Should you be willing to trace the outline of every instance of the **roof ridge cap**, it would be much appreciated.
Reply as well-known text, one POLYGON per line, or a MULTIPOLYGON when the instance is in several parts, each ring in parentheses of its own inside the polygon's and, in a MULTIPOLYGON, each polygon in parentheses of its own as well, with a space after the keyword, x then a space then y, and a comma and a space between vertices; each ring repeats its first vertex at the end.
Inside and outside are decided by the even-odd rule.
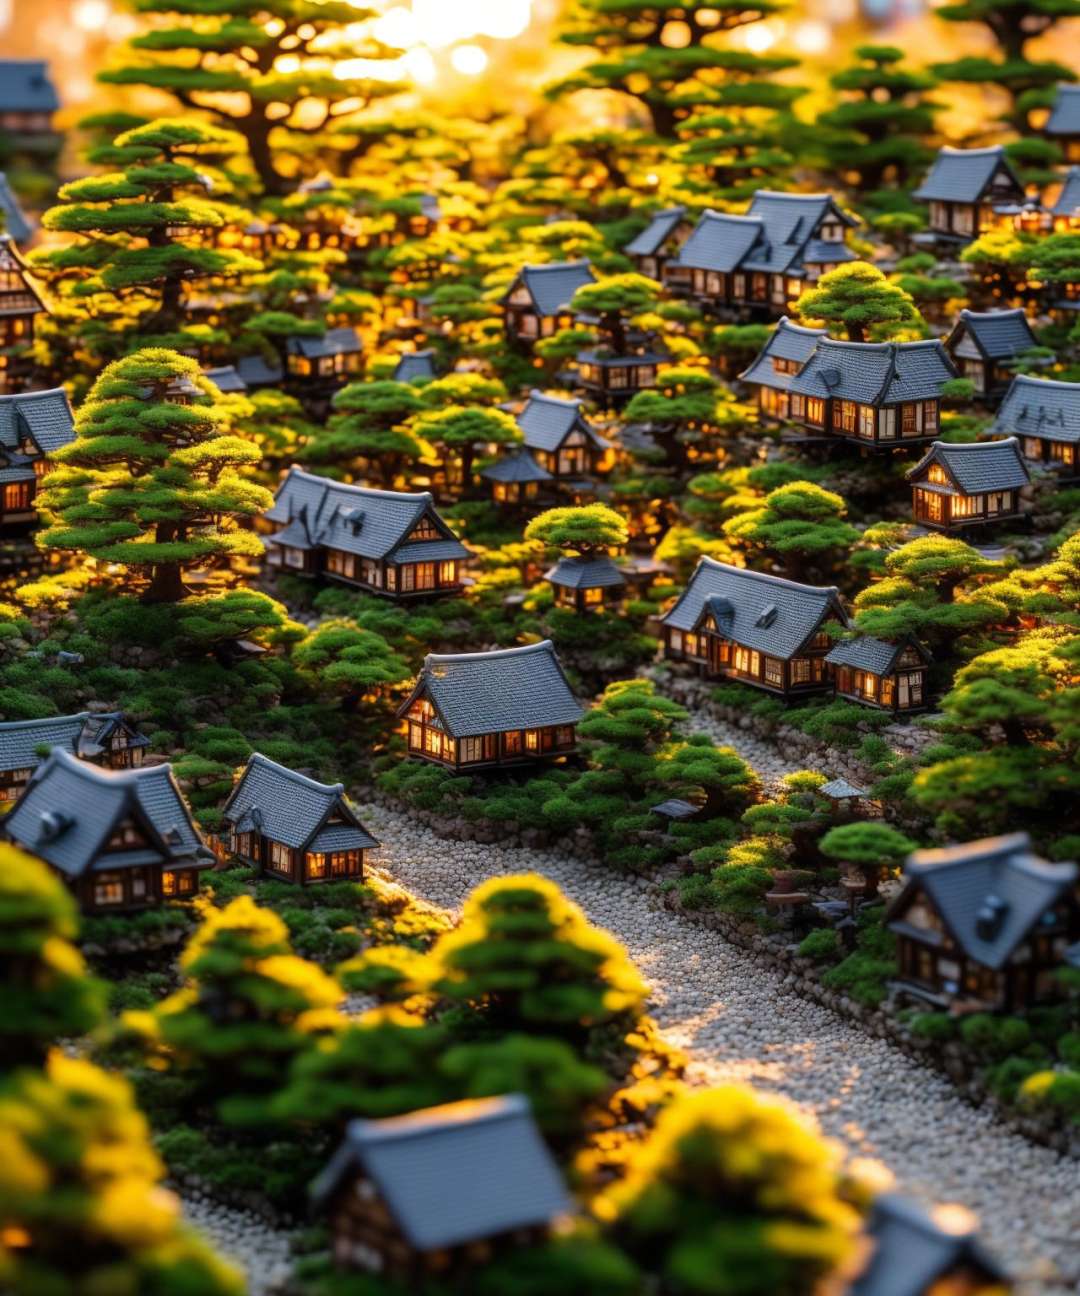
POLYGON ((1002 145, 967 148, 962 146, 942 145, 938 153, 946 153, 956 155, 988 155, 994 153, 1003 153, 1004 149, 1002 145))
POLYGON ((438 663, 523 655, 540 651, 550 651, 554 657, 554 646, 551 639, 545 639, 534 644, 520 645, 515 647, 457 654, 440 654, 430 653, 425 656, 424 667, 431 663, 438 663))
POLYGON ((59 716, 9 721, 0 721, 0 731, 7 731, 13 729, 48 724, 54 724, 66 721, 74 721, 79 720, 84 721, 92 715, 119 715, 119 712, 101 713, 86 711, 59 716))
POLYGON ((541 271, 563 269, 571 267, 592 265, 589 258, 580 258, 570 261, 546 263, 525 263, 522 267, 522 271, 541 271))
POLYGON ((530 1114, 529 1102, 521 1094, 504 1094, 483 1098, 468 1098, 383 1118, 356 1118, 349 1121, 346 1131, 348 1140, 359 1140, 374 1134, 376 1138, 406 1139, 473 1124, 520 1117, 530 1114), (474 1113, 471 1119, 460 1119, 466 1115, 465 1108, 472 1108, 474 1113), (456 1110, 460 1112, 460 1116, 442 1115, 456 1110))
POLYGON ((404 492, 384 490, 355 483, 340 482, 328 477, 313 473, 296 465, 291 465, 287 477, 294 472, 311 480, 322 484, 329 490, 342 490, 368 496, 414 501, 426 500, 434 503, 434 497, 430 491, 416 492, 404 492))
POLYGON ((253 752, 249 758, 248 763, 249 768, 256 761, 264 765, 273 767, 277 771, 297 782, 321 791, 344 793, 344 784, 340 782, 332 784, 325 784, 321 782, 277 762, 260 752, 253 752))
POLYGON ((821 587, 808 585, 768 573, 758 571, 754 569, 737 567, 703 555, 699 564, 707 564, 715 569, 725 570, 740 575, 744 575, 790 588, 817 594, 823 594, 830 593, 839 595, 839 587, 834 585, 821 587))

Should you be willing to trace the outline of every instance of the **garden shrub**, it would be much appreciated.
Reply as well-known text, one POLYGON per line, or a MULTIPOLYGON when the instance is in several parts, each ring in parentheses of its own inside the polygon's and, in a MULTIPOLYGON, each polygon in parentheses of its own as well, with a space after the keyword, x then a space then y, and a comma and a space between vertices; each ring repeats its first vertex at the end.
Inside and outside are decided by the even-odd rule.
POLYGON ((924 1012, 913 1017, 910 1023, 911 1033, 918 1038, 936 1042, 943 1042, 953 1039, 956 1033, 956 1023, 947 1013, 924 1012))
POLYGON ((998 1061, 1020 1053, 1031 1041, 1031 1028, 1025 1020, 1014 1017, 998 1017, 983 1013, 978 1013, 966 1018, 961 1024, 960 1031, 962 1040, 982 1057, 990 1061, 998 1061))
POLYGON ((1020 1085, 1019 1100, 1026 1105, 1047 1105, 1055 1108, 1074 1124, 1080 1124, 1080 1073, 1073 1071, 1056 1071, 1043 1070, 1032 1073, 1020 1085))
POLYGON ((809 933, 802 941, 798 948, 798 956, 812 959, 816 962, 831 962, 837 959, 840 953, 840 946, 836 932, 830 928, 822 928, 809 933))

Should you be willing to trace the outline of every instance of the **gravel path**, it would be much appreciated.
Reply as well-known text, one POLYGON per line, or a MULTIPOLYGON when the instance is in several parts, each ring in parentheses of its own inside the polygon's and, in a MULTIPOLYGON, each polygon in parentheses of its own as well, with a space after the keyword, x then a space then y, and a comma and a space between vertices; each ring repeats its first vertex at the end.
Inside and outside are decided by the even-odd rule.
POLYGON ((291 1267, 288 1233, 271 1227, 254 1215, 247 1212, 230 1209, 210 1200, 185 1193, 183 1197, 184 1218, 205 1237, 222 1256, 246 1271, 249 1296, 259 1296, 282 1287, 289 1275, 291 1267))
MULTIPOLYGON (((653 986, 652 1010, 669 1038, 690 1052, 693 1080, 708 1084, 739 1079, 790 1098, 856 1155, 885 1163, 902 1189, 927 1201, 961 1202, 981 1216, 987 1241, 1024 1282, 1024 1293, 1060 1296, 1080 1292, 1080 1177, 1076 1163, 1015 1135, 960 1099, 949 1082, 823 1008, 785 992, 778 979, 719 936, 659 907, 636 880, 550 852, 444 841, 406 817, 374 806, 364 818, 384 846, 371 862, 429 902, 455 911, 472 887, 488 876, 534 869, 556 881, 595 922, 619 936, 653 986)), ((740 750, 755 764, 759 757, 739 731, 723 737, 722 725, 714 735, 722 742, 737 739, 740 750)), ((786 772, 774 749, 760 760, 767 780, 786 772)))

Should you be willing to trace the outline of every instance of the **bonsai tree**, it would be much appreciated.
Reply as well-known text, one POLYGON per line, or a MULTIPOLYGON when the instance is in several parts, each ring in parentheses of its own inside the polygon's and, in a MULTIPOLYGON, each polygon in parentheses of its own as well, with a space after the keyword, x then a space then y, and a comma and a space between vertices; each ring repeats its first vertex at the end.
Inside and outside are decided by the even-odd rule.
MULTIPOLYGON (((122 64, 98 75, 106 84, 146 86, 172 93, 190 113, 208 114, 243 136, 256 174, 265 193, 281 195, 292 189, 297 160, 309 154, 315 141, 333 136, 334 129, 369 102, 396 93, 402 86, 390 78, 337 74, 349 66, 326 59, 325 51, 346 39, 344 30, 375 16, 375 10, 337 1, 296 5, 292 0, 262 0, 256 17, 244 5, 223 3, 208 12, 204 0, 146 0, 140 10, 157 20, 150 29, 132 38, 122 64)), ((369 36, 357 39, 351 32, 347 39, 349 60, 376 60, 397 54, 369 36)))
POLYGON ((263 547, 255 533, 238 524, 269 509, 273 495, 247 478, 242 470, 258 462, 260 452, 250 443, 229 434, 226 413, 216 386, 202 375, 196 361, 164 349, 144 349, 111 364, 101 373, 76 418, 76 439, 51 456, 58 467, 47 477, 39 498, 49 523, 37 539, 42 548, 80 551, 104 564, 120 564, 146 583, 144 597, 150 601, 177 602, 185 596, 184 570, 238 556, 260 556, 263 547))
POLYGON ((55 1052, 43 1072, 29 1069, 16 1072, 0 1085, 0 1107, 4 1152, 0 1160, 0 1216, 5 1221, 0 1253, 5 1289, 13 1293, 94 1291, 157 1294, 197 1292, 202 1296, 242 1296, 246 1285, 240 1273, 218 1257, 182 1223, 179 1201, 160 1184, 165 1169, 154 1151, 146 1121, 135 1107, 129 1083, 87 1062, 55 1052))
POLYGON ((709 38, 756 22, 781 8, 780 0, 753 0, 753 4, 730 0, 716 5, 704 0, 644 6, 636 0, 574 0, 558 38, 567 45, 596 49, 598 58, 547 91, 552 99, 582 89, 610 90, 637 101, 648 111, 654 133, 667 141, 674 138, 680 117, 699 104, 711 104, 728 79, 731 53, 709 38))
POLYGON ((524 531, 524 540, 583 554, 623 547, 628 539, 627 525, 620 515, 606 505, 594 504, 582 506, 553 508, 540 514, 529 522, 524 531))
POLYGON ((634 272, 612 276, 594 283, 582 285, 575 293, 569 306, 575 314, 594 315, 599 319, 598 328, 604 343, 616 357, 626 354, 628 329, 632 319, 652 309, 659 299, 660 284, 634 272))
POLYGON ((827 328, 832 336, 838 335, 857 342, 886 340, 901 334, 922 330, 924 323, 910 296, 887 278, 880 270, 866 262, 857 261, 838 266, 821 276, 816 286, 803 292, 794 307, 794 312, 804 325, 827 328))
POLYGON ((652 438, 663 451, 667 466, 678 468, 686 465, 688 444, 692 441, 701 441, 719 426, 719 384, 707 371, 686 367, 679 367, 666 370, 658 376, 655 389, 636 392, 626 407, 624 417, 628 423, 647 423, 652 438))
POLYGON ((407 383, 387 380, 350 384, 335 394, 332 400, 333 414, 324 429, 316 434, 303 449, 301 459, 321 467, 350 469, 358 458, 364 459, 376 473, 379 485, 391 490, 402 473, 430 452, 430 448, 406 426, 408 420, 426 407, 419 389, 407 383))
POLYGON ((731 1086, 684 1095, 662 1110, 653 1131, 632 1157, 626 1177, 601 1198, 600 1215, 610 1221, 615 1239, 660 1276, 666 1288, 695 1296, 737 1293, 741 1296, 810 1296, 854 1254, 860 1217, 848 1198, 837 1149, 812 1132, 785 1102, 757 1095, 748 1088, 731 1086))
POLYGON ((980 654, 957 671, 952 687, 942 702, 942 710, 954 727, 974 734, 990 746, 1001 734, 1010 748, 1023 748, 1034 742, 1045 742, 1053 736, 1057 699, 1061 690, 1067 687, 1071 663, 1061 652, 1063 645, 1059 637, 1052 634, 1026 634, 1017 643, 980 654))
POLYGON ((1052 285, 1060 292, 1066 291, 1064 285, 1080 283, 1080 233, 1056 233, 1043 236, 1036 243, 1026 259, 1031 280, 1052 285))
POLYGON ((866 895, 871 898, 876 896, 884 872, 895 872, 904 860, 916 847, 916 843, 884 822, 857 821, 834 827, 820 839, 819 848, 827 857, 856 866, 866 880, 866 895))
POLYGON ((317 1034, 340 1028, 342 1020, 334 1009, 343 996, 342 988, 315 965, 292 954, 285 924, 274 912, 259 907, 245 894, 221 909, 210 909, 179 960, 187 984, 148 1012, 127 1013, 126 1023, 155 1047, 170 1064, 193 1077, 197 1094, 213 1098, 218 1115, 228 1124, 252 1126, 270 1117, 269 1097, 280 1087, 292 1058, 309 1048, 317 1034))
POLYGON ((69 892, 44 863, 7 844, 0 845, 0 977, 6 989, 6 1008, 0 1019, 0 1076, 20 1066, 42 1066, 51 1047, 60 1039, 82 1036, 102 1021, 105 1013, 105 987, 88 976, 81 954, 73 944, 78 925, 75 904, 69 892))
POLYGON ((389 687, 410 678, 411 672, 407 663, 381 635, 347 620, 328 620, 321 623, 293 652, 293 661, 301 670, 313 672, 321 686, 341 696, 344 708, 353 709, 363 697, 382 696, 389 687))
POLYGON ((861 45, 853 51, 858 63, 829 77, 830 86, 845 96, 835 107, 818 115, 818 124, 835 129, 836 137, 826 142, 826 155, 831 163, 846 173, 856 173, 860 190, 864 192, 879 188, 888 176, 900 187, 904 187, 930 163, 934 153, 925 140, 933 133, 935 115, 942 107, 924 96, 937 83, 933 77, 901 66, 905 51, 890 45, 861 45))
POLYGON ((450 1000, 473 1005, 497 1033, 520 1030, 579 1038, 593 1027, 640 1009, 647 989, 622 946, 607 933, 591 925, 581 910, 564 896, 555 884, 535 874, 491 878, 474 889, 466 900, 458 928, 440 937, 431 951, 437 991, 450 1000))
POLYGON ((128 130, 117 137, 113 148, 122 161, 120 170, 84 177, 60 187, 61 204, 46 211, 42 223, 48 231, 76 236, 58 247, 46 247, 32 255, 33 272, 47 284, 58 301, 58 314, 49 336, 60 353, 70 353, 75 339, 85 348, 92 372, 137 342, 159 337, 164 344, 189 345, 197 335, 185 332, 182 295, 212 282, 260 270, 260 262, 246 253, 204 245, 205 236, 227 223, 221 206, 208 198, 212 183, 204 169, 215 162, 229 162, 244 151, 242 136, 189 120, 163 119, 128 130))
POLYGON ((490 446, 511 444, 521 441, 522 434, 514 418, 503 410, 478 406, 451 405, 419 414, 409 424, 411 433, 440 448, 444 465, 448 470, 451 459, 456 455, 462 490, 467 494, 472 487, 474 462, 477 455, 490 446))
POLYGON ((840 496, 811 482, 797 481, 779 486, 765 496, 762 506, 734 516, 723 524, 724 534, 733 540, 748 544, 752 549, 759 548, 777 556, 783 564, 785 575, 794 580, 805 580, 810 569, 827 570, 832 567, 840 553, 848 551, 860 535, 857 529, 845 521, 846 507, 840 496))
POLYGON ((700 802, 704 818, 713 818, 720 815, 737 817, 760 795, 761 783, 755 772, 731 746, 717 747, 707 735, 697 734, 674 750, 670 757, 656 764, 655 784, 665 793, 700 802))

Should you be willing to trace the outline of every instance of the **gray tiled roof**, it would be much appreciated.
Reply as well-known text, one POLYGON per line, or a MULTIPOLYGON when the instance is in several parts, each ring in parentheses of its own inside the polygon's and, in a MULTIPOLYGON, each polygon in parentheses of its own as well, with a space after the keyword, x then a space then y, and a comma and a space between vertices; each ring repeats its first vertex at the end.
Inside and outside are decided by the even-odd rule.
POLYGON ((978 312, 965 309, 961 310, 956 324, 946 341, 946 347, 951 351, 964 333, 969 335, 986 358, 992 360, 1009 360, 1037 345, 1024 308, 978 312))
POLYGON ((839 642, 827 655, 825 659, 830 664, 850 667, 870 672, 876 675, 884 675, 889 673, 903 644, 892 644, 870 636, 861 636, 839 642))
POLYGON ((1018 489, 1028 484, 1030 477, 1020 450, 1017 438, 1009 437, 1000 440, 958 444, 934 442, 923 457, 906 475, 909 480, 918 481, 931 463, 936 462, 943 467, 963 493, 969 495, 987 491, 1018 489))
POLYGON ((790 373, 777 373, 772 366, 773 357, 794 361, 803 365, 813 353, 821 339, 828 337, 825 328, 811 328, 793 323, 787 316, 780 318, 775 330, 748 368, 739 376, 742 381, 788 391, 795 375, 790 373))
POLYGON ((975 1226, 958 1229, 953 1223, 944 1228, 918 1203, 891 1193, 878 1196, 874 1201, 868 1226, 873 1248, 866 1266, 847 1291, 849 1296, 924 1296, 939 1281, 957 1270, 975 1269, 981 1279, 995 1283, 1007 1281, 1005 1272, 984 1250, 975 1235, 975 1226))
POLYGON ((648 226, 643 230, 622 249, 627 256, 653 256, 661 247, 665 241, 676 229, 687 213, 684 206, 680 205, 662 210, 653 215, 648 226))
MULTIPOLYGON (((947 146, 940 149, 934 162, 922 185, 912 195, 915 199, 926 201, 933 200, 970 203, 979 199, 999 169, 1003 169, 1012 180, 1012 194, 1023 194, 1023 188, 1006 159, 1003 146, 964 150, 947 146)), ((1002 197, 1011 194, 1008 187, 1002 190, 1002 197)))
MULTIPOLYGON (((1074 166, 1069 168, 1064 177, 1061 190, 1050 211, 1053 215, 1066 217, 1080 215, 1080 166, 1074 166)), ((1080 95, 1077 95, 1078 112, 1080 112, 1080 95)))
POLYGON ((750 216, 738 216, 709 209, 703 213, 673 262, 677 266, 725 273, 733 271, 742 264, 750 250, 763 234, 762 221, 750 216))
POLYGON ((0 723, 0 771, 34 769, 44 759, 37 754, 38 747, 61 747, 75 753, 79 738, 89 717, 90 712, 82 712, 73 715, 0 723))
POLYGON ((370 1179, 409 1244, 420 1252, 455 1246, 527 1228, 546 1226, 572 1209, 560 1171, 538 1131, 527 1100, 518 1094, 450 1104, 380 1121, 356 1120, 349 1124, 344 1143, 311 1188, 316 1204, 326 1203, 347 1176, 358 1172, 370 1179))
POLYGON ((262 355, 253 355, 237 359, 235 367, 238 373, 248 387, 270 386, 279 384, 283 379, 283 371, 277 363, 268 363, 262 355))
POLYGON ((558 450, 566 436, 575 428, 581 430, 598 449, 606 449, 610 443, 594 431, 582 412, 581 400, 552 397, 534 389, 521 412, 517 416, 517 423, 523 434, 526 449, 553 452, 558 450))
POLYGON ((1080 383, 1041 379, 1018 374, 1012 380, 1000 407, 992 430, 996 433, 1045 438, 1061 442, 1080 443, 1080 383))
POLYGON ((58 745, 35 772, 20 799, 3 822, 4 834, 70 877, 77 877, 89 870, 135 864, 131 851, 115 851, 103 855, 103 847, 119 822, 141 810, 152 830, 153 848, 164 859, 183 859, 186 865, 213 862, 196 829, 168 765, 118 771, 105 770, 80 760, 58 745))
POLYGON ((285 767, 258 753, 253 753, 221 812, 224 820, 239 831, 257 831, 268 838, 296 849, 363 849, 379 844, 360 825, 345 796, 343 784, 325 785, 285 767), (315 846, 311 839, 325 835, 344 844, 315 846), (328 826, 326 820, 335 812, 345 817, 349 823, 328 826))
POLYGON ((810 240, 802 251, 801 262, 816 265, 837 265, 856 260, 858 255, 843 242, 815 238, 810 240))
POLYGON ((30 238, 33 231, 29 221, 22 209, 17 196, 12 189, 5 173, 0 171, 0 212, 3 216, 2 227, 16 243, 23 243, 30 238))
POLYGON ((399 359, 392 374, 394 380, 402 382, 409 382, 419 379, 435 378, 434 352, 431 348, 402 355, 399 359))
POLYGON ((0 468, 0 483, 8 483, 34 480, 36 476, 31 461, 24 461, 22 466, 0 468))
POLYGON ((783 272, 807 260, 845 261, 853 258, 842 244, 836 244, 827 258, 821 257, 817 249, 813 258, 805 255, 813 233, 824 217, 828 215, 848 226, 855 225, 855 221, 841 211, 830 194, 799 194, 759 189, 754 195, 747 215, 760 219, 763 225, 763 242, 753 248, 745 263, 745 269, 772 272, 783 272))
POLYGON ((562 557, 557 564, 545 573, 545 577, 551 584, 574 589, 605 588, 625 585, 625 577, 609 556, 583 557, 562 557))
POLYGON ((578 261, 524 266, 518 276, 530 294, 538 314, 542 317, 554 316, 568 307, 574 295, 579 288, 596 280, 588 260, 583 259, 578 261))
POLYGON ((75 440, 74 423, 71 407, 63 387, 45 390, 0 396, 0 447, 11 449, 17 447, 24 435, 29 435, 43 454, 48 454, 75 440))
POLYGON ((312 359, 360 352, 364 348, 358 331, 351 327, 341 327, 328 330, 322 337, 292 337, 287 340, 287 349, 290 354, 296 354, 312 359))
POLYGON ((1057 85, 1054 102, 1049 116, 1043 128, 1044 133, 1051 135, 1080 135, 1080 85, 1062 83, 1057 85))
POLYGON ((204 370, 204 376, 214 383, 222 393, 246 393, 248 389, 247 384, 234 365, 225 365, 204 370))
POLYGON ((834 617, 846 627, 848 619, 836 587, 816 587, 733 566, 703 556, 681 597, 663 619, 665 625, 686 631, 695 630, 706 614, 719 617, 723 635, 740 645, 784 659, 794 656, 827 618, 834 617))
POLYGON ((817 789, 818 793, 832 800, 840 800, 855 799, 869 795, 867 790, 851 783, 842 777, 837 777, 824 784, 817 789))
POLYGON ((956 368, 938 339, 908 342, 861 343, 822 338, 802 370, 794 376, 789 391, 824 398, 833 397, 876 406, 938 397, 943 384, 956 376, 956 368))
POLYGON ((481 470, 480 476, 488 480, 505 483, 541 481, 552 481, 552 474, 539 465, 528 450, 521 450, 497 461, 481 470))
POLYGON ((272 521, 303 523, 303 535, 290 526, 267 542, 293 544, 307 536, 307 544, 330 546, 362 557, 398 560, 397 550, 404 547, 416 525, 426 517, 441 531, 441 540, 410 543, 410 550, 423 543, 425 559, 430 545, 440 547, 438 558, 465 558, 469 553, 438 515, 431 494, 391 492, 336 482, 292 466, 276 492, 274 504, 265 516, 272 521))
POLYGON ((50 77, 47 61, 41 60, 5 59, 0 61, 0 112, 55 112, 59 107, 59 98, 50 77))
POLYGON ((909 855, 904 868, 906 886, 890 907, 889 916, 902 924, 907 901, 920 888, 926 892, 953 937, 968 956, 993 969, 1001 968, 1050 906, 1069 893, 1077 878, 1077 866, 1072 863, 1049 863, 1032 853, 1029 835, 1022 832, 940 849, 919 850, 909 855))
POLYGON ((578 723, 584 713, 563 674, 550 639, 525 647, 464 654, 428 654, 413 692, 398 711, 403 715, 418 695, 425 694, 435 707, 449 736, 459 738, 512 730, 578 723))

